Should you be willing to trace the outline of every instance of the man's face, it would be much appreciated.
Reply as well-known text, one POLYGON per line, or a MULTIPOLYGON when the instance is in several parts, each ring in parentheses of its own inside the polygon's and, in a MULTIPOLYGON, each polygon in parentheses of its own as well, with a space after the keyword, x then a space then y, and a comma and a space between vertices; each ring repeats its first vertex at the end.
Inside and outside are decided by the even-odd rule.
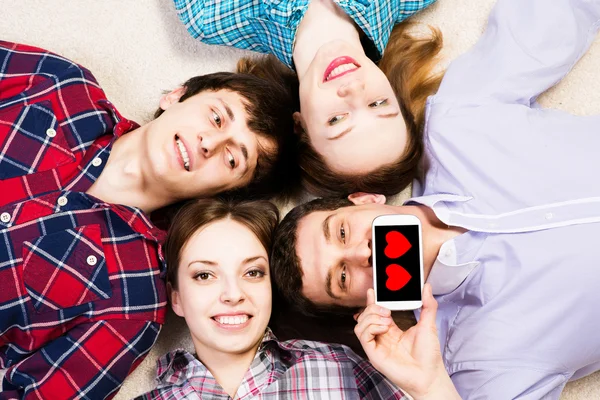
POLYGON ((275 151, 275 143, 268 139, 260 137, 249 129, 247 125, 248 116, 245 110, 243 98, 237 93, 225 90, 200 92, 182 102, 178 101, 184 90, 180 88, 164 96, 160 103, 164 113, 149 124, 146 141, 147 162, 145 166, 146 172, 153 184, 159 184, 175 198, 180 199, 211 195, 224 191, 245 186, 251 182, 257 163, 259 150, 275 151))
POLYGON ((367 288, 373 288, 371 236, 371 223, 378 215, 398 214, 398 208, 385 204, 385 197, 376 195, 363 195, 351 198, 357 205, 340 208, 334 211, 322 211, 314 212, 302 218, 298 224, 296 250, 303 273, 303 294, 314 303, 324 305, 337 305, 351 307, 361 307, 365 305, 367 288))

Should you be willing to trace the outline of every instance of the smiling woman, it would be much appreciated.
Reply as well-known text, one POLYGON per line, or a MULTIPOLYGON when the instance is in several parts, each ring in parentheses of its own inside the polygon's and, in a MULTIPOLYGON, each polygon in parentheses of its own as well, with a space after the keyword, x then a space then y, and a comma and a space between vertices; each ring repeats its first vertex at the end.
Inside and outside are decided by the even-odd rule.
MULTIPOLYGON (((274 55, 295 73, 299 97, 299 111, 293 114, 300 142, 296 149, 305 188, 317 195, 338 195, 361 191, 392 195, 405 188, 415 178, 422 153, 421 129, 426 97, 436 91, 440 78, 431 73, 437 54, 441 48, 441 35, 434 29, 430 37, 416 38, 408 34, 407 23, 399 24, 411 15, 436 1, 396 0, 391 1, 375 0, 367 1, 301 0, 255 3, 256 7, 242 0, 212 3, 201 0, 175 0, 179 16, 192 35, 208 43, 234 46, 274 55)), ((269 58, 257 61, 259 65, 272 64, 277 60, 269 58)))
POLYGON ((271 202, 259 201, 238 203, 221 199, 203 199, 188 203, 175 217, 166 242, 167 277, 171 304, 176 314, 184 317, 190 330, 195 350, 195 355, 179 349, 161 357, 158 363, 158 387, 141 397, 146 399, 189 398, 190 393, 196 393, 198 398, 243 398, 278 399, 284 397, 307 398, 306 393, 318 394, 315 398, 370 399, 404 399, 403 392, 382 375, 369 363, 344 346, 301 340, 278 341, 268 327, 273 304, 269 262, 273 232, 278 222, 278 210, 271 202))

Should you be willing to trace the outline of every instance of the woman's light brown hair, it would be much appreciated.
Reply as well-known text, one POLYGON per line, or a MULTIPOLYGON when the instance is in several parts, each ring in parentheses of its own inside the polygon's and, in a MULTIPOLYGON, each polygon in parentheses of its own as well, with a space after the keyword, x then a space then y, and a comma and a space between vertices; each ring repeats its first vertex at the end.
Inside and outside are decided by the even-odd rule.
POLYGON ((217 198, 209 198, 190 201, 181 208, 173 219, 167 238, 165 246, 165 257, 167 265, 167 281, 176 290, 178 286, 177 277, 182 250, 190 239, 196 232, 212 223, 225 219, 230 219, 243 225, 253 232, 269 254, 271 253, 273 234, 278 222, 279 214, 275 205, 268 201, 263 200, 253 201, 236 201, 231 199, 217 198))

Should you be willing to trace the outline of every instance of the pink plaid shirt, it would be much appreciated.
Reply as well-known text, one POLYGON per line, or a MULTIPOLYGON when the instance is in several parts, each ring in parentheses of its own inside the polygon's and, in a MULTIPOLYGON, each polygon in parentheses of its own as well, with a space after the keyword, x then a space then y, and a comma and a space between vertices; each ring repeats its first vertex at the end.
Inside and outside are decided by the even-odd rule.
MULTIPOLYGON (((405 395, 367 361, 357 355, 346 346, 301 340, 278 341, 268 328, 261 345, 236 394, 235 400, 258 399, 267 400, 274 399, 370 399, 374 400, 391 399, 406 399, 405 395)), ((204 399, 227 400, 232 399, 222 388, 202 362, 193 355, 181 348, 167 354, 160 358, 157 364, 157 389, 143 395, 137 399, 204 399)))

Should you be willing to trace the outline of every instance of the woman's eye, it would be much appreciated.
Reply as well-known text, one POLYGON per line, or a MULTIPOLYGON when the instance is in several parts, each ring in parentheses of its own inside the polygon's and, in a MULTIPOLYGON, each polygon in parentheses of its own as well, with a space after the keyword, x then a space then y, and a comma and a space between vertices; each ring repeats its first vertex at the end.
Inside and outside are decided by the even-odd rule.
POLYGON ((212 111, 212 115, 214 122, 218 125, 216 126, 221 127, 222 122, 221 118, 218 113, 217 113, 214 111, 212 111))
POLYGON ((210 278, 210 274, 205 272, 200 272, 202 273, 198 273, 195 277, 195 279, 204 280, 208 280, 210 278))
POLYGON ((341 226, 340 227, 340 236, 341 240, 345 245, 345 230, 343 225, 341 226))
POLYGON ((388 103, 388 99, 382 99, 384 100, 380 100, 370 103, 368 106, 371 108, 376 108, 380 106, 385 105, 388 103))
POLYGON ((263 271, 259 270, 252 270, 248 272, 247 275, 253 278, 259 278, 264 276, 265 274, 263 271))
POLYGON ((341 273, 341 279, 342 287, 346 286, 345 285, 346 279, 346 267, 344 266, 341 273))
POLYGON ((227 153, 228 161, 230 168, 233 169, 235 168, 235 159, 231 153, 231 152, 228 151, 227 153))
POLYGON ((345 115, 336 115, 328 120, 328 124, 331 126, 332 126, 338 123, 342 120, 344 119, 345 115))

